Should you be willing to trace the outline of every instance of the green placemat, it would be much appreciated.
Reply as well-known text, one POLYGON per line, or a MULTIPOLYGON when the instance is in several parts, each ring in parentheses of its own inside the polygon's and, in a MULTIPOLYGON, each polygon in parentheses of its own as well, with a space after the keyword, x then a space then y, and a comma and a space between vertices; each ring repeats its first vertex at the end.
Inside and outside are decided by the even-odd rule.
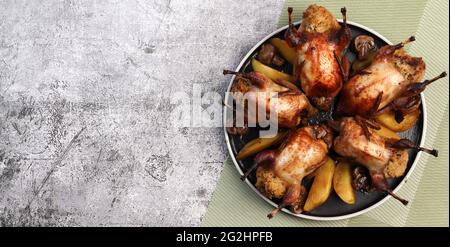
MULTIPOLYGON (((239 175, 231 161, 227 160, 210 204, 201 226, 448 226, 448 160, 448 102, 449 98, 448 83, 448 77, 431 86, 425 93, 428 118, 427 122, 428 126, 425 141, 425 146, 437 148, 440 152, 439 158, 431 158, 427 155, 422 155, 417 166, 412 175, 398 193, 412 202, 406 207, 391 199, 379 207, 363 215, 346 220, 325 222, 306 220, 284 214, 280 214, 272 220, 268 220, 265 216, 272 208, 257 195, 244 183, 239 180, 239 175)), ((418 38, 408 49, 413 54, 423 56, 427 64, 426 79, 434 76, 443 71, 449 71, 448 56, 448 33, 448 2, 444 0, 390 1, 300 1, 286 0, 284 10, 289 6, 294 7, 294 14, 295 20, 299 19, 303 11, 309 5, 314 3, 325 6, 339 18, 339 11, 342 6, 347 6, 348 19, 372 28, 383 35, 394 43, 403 40, 413 34, 418 38)), ((283 10, 278 26, 283 26, 287 24, 287 13, 283 10)))

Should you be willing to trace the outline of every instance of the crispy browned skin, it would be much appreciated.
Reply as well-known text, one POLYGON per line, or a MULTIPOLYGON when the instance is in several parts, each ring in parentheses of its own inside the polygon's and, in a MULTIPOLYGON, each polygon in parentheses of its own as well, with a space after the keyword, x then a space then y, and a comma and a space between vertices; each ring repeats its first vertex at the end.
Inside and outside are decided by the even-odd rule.
POLYGON ((304 92, 316 105, 320 109, 326 110, 330 107, 332 100, 339 92, 343 84, 343 79, 342 72, 337 59, 348 45, 351 37, 349 28, 345 25, 341 26, 336 19, 326 8, 316 5, 310 5, 303 14, 303 18, 299 30, 288 30, 288 32, 294 32, 299 42, 291 42, 289 39, 290 35, 286 35, 286 39, 288 43, 295 47, 297 54, 297 61, 295 65, 294 75, 297 81, 299 81, 304 92))
POLYGON ((354 76, 345 84, 341 92, 340 100, 338 104, 337 113, 343 115, 367 115, 375 106, 378 97, 382 92, 382 98, 377 110, 386 106, 403 93, 408 85, 412 83, 421 81, 425 73, 425 64, 421 57, 413 57, 409 55, 402 49, 392 51, 392 46, 384 46, 379 51, 372 64, 361 73, 354 76))
POLYGON ((370 140, 368 140, 364 133, 363 128, 352 118, 344 118, 340 124, 340 134, 335 138, 333 147, 336 152, 342 156, 354 159, 354 161, 366 167, 371 171, 385 172, 389 177, 396 176, 402 176, 407 164, 408 158, 405 150, 399 150, 389 147, 387 140, 374 132, 370 130, 370 140))
MULTIPOLYGON (((332 134, 330 128, 323 126, 308 126, 296 130, 291 133, 288 138, 278 150, 269 152, 266 160, 271 159, 270 163, 264 166, 258 167, 257 174, 257 188, 263 193, 270 198, 274 197, 279 198, 284 197, 289 187, 300 185, 303 178, 322 165, 327 159, 328 150, 332 142, 332 134)), ((291 200, 297 200, 299 198, 291 200)))
MULTIPOLYGON (((316 111, 309 102, 308 97, 300 91, 293 91, 276 83, 262 73, 256 72, 251 72, 246 76, 250 79, 241 78, 237 77, 232 88, 232 92, 241 92, 248 105, 253 104, 254 106, 258 106, 258 104, 264 104, 266 108, 266 116, 269 116, 270 110, 270 104, 272 104, 272 109, 277 113, 278 121, 278 125, 281 127, 289 128, 297 126, 301 121, 302 117, 314 115, 316 111), (258 93, 267 93, 267 97, 264 102, 258 101, 258 93), (269 92, 278 93, 278 97, 274 98, 270 97, 269 92)), ((258 115, 249 111, 248 114, 253 115, 258 115)), ((235 97, 237 101, 243 100, 235 97)), ((249 116, 257 119, 257 116, 249 116)))
MULTIPOLYGON (((339 130, 339 135, 334 140, 333 149, 340 155, 348 158, 355 162, 365 166, 369 171, 371 179, 371 185, 379 191, 384 191, 405 205, 410 202, 393 193, 387 181, 387 177, 402 176, 407 166, 408 159, 408 155, 405 149, 414 146, 408 139, 402 139, 398 141, 387 139, 379 135, 374 131, 368 129, 369 122, 362 123, 359 117, 355 118, 345 118, 340 121, 339 130)), ((426 152, 434 152, 430 150, 426 152)))
POLYGON ((314 126, 310 127, 305 127, 298 129, 290 135, 286 143, 278 150, 273 168, 277 176, 279 177, 289 184, 299 183, 303 178, 303 177, 311 173, 327 160, 328 144, 322 139, 318 138, 318 131, 323 131, 325 135, 328 134, 329 130, 322 126, 314 126))
POLYGON ((298 213, 302 211, 304 201, 305 201, 307 192, 302 183, 303 178, 325 163, 328 159, 327 155, 332 142, 332 132, 328 127, 321 125, 316 125, 293 130, 278 150, 266 150, 258 154, 255 158, 255 163, 258 167, 257 174, 257 188, 269 198, 282 198, 282 202, 267 216, 270 218, 274 217, 283 207, 290 206, 293 212, 298 213))

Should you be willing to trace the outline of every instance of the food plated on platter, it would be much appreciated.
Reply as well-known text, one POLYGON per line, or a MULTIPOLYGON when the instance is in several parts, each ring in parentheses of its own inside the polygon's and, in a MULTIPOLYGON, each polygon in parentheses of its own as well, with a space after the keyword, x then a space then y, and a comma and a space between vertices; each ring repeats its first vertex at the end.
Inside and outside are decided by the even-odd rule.
POLYGON ((323 6, 311 5, 303 13, 301 22, 294 23, 292 19, 293 8, 288 8, 289 25, 272 33, 255 46, 242 61, 236 70, 224 70, 224 74, 232 76, 224 109, 233 114, 225 114, 226 141, 233 161, 245 181, 265 200, 275 207, 267 216, 272 219, 280 210, 303 218, 324 220, 348 218, 365 212, 381 204, 391 196, 406 206, 409 199, 398 196, 397 191, 414 169, 420 153, 438 156, 437 150, 423 147, 426 124, 426 110, 424 100, 421 94, 431 84, 446 76, 444 72, 432 78, 425 78, 426 64, 423 58, 407 52, 404 47, 415 40, 414 35, 394 44, 373 30, 347 20, 345 7, 341 9, 342 21, 337 18, 323 6), (261 136, 262 130, 267 128, 266 122, 277 126, 277 133, 271 136, 261 136), (263 114, 253 111, 251 106, 264 110, 263 114), (274 120, 266 117, 272 113, 276 114, 274 120), (242 106, 243 111, 236 111, 237 106, 242 106), (238 125, 238 118, 244 124, 238 125))

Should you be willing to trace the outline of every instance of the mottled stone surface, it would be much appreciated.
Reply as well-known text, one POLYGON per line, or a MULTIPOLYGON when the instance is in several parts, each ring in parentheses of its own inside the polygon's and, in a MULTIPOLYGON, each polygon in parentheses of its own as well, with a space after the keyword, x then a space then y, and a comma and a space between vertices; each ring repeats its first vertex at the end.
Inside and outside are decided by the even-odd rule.
POLYGON ((177 128, 171 123, 169 115, 175 106, 170 104, 170 96, 179 90, 191 94, 193 83, 201 84, 204 91, 224 92, 228 79, 220 74, 223 68, 234 68, 249 49, 259 40, 275 29, 283 1, 184 1, 180 0, 88 1, 73 0, 17 1, 1 0, 0 5, 0 225, 91 226, 106 225, 197 226, 206 210, 227 154, 221 128, 177 128))

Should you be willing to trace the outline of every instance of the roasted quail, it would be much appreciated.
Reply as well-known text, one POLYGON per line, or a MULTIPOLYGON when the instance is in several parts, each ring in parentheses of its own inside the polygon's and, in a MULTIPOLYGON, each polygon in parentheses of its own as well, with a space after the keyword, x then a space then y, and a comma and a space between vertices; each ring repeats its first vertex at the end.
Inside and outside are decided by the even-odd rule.
POLYGON ((332 143, 332 133, 331 129, 323 125, 317 125, 300 128, 295 130, 290 133, 285 142, 276 150, 266 150, 256 155, 253 167, 248 170, 244 176, 248 176, 251 171, 257 167, 257 186, 260 191, 269 197, 283 198, 278 208, 273 211, 269 214, 269 218, 273 217, 280 209, 286 206, 292 206, 295 212, 301 212, 301 203, 305 194, 302 184, 302 179, 326 162, 329 159, 327 155, 332 143))
POLYGON ((297 58, 294 67, 294 76, 296 80, 300 82, 302 89, 305 93, 318 108, 322 110, 328 110, 333 102, 333 98, 338 94, 348 73, 349 67, 347 57, 342 54, 349 44, 351 39, 350 30, 346 22, 346 9, 342 7, 341 11, 343 15, 343 23, 341 26, 336 19, 326 8, 316 5, 310 5, 303 14, 302 23, 297 31, 292 22, 292 8, 288 8, 289 14, 289 27, 285 34, 285 38, 289 45, 295 48, 297 58))

